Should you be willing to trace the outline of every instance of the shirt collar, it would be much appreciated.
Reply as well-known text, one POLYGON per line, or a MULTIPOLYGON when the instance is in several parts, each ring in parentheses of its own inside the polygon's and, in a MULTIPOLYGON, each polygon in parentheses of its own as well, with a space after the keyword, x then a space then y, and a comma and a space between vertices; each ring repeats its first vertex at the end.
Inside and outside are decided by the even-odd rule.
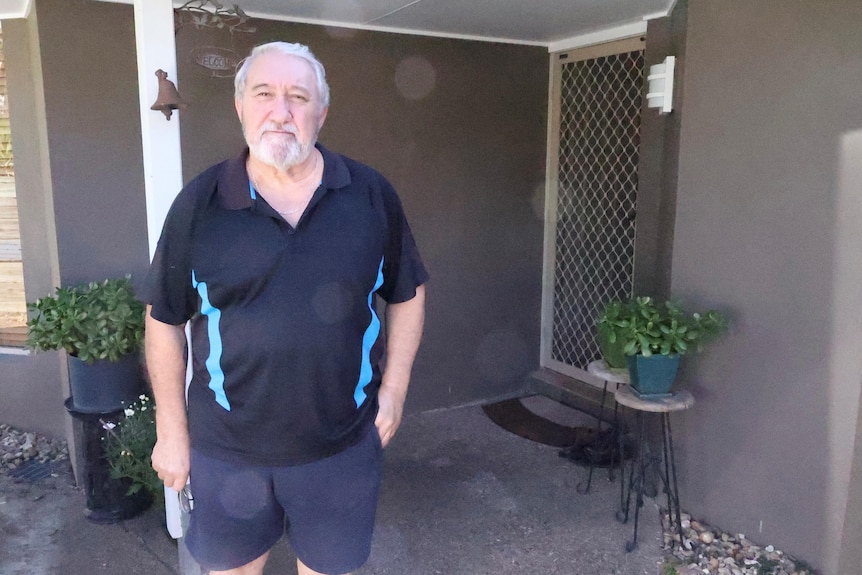
MULTIPOLYGON (((218 178, 217 193, 221 207, 231 210, 240 210, 252 207, 253 203, 249 188, 249 180, 246 168, 246 163, 249 153, 248 146, 242 152, 227 161, 218 178)), ((324 169, 322 179, 322 186, 328 190, 343 188, 351 183, 350 173, 341 155, 330 151, 321 144, 316 142, 315 147, 321 152, 324 162, 324 169)))

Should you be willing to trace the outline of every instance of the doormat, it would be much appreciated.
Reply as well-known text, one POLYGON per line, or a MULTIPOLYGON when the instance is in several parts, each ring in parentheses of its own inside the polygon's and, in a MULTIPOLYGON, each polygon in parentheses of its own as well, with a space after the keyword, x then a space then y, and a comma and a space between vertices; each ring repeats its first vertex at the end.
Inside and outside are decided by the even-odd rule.
POLYGON ((570 447, 589 443, 595 439, 596 429, 592 427, 577 426, 573 427, 565 426, 546 419, 529 410, 516 398, 482 406, 484 413, 496 424, 509 431, 527 439, 555 447, 570 447))

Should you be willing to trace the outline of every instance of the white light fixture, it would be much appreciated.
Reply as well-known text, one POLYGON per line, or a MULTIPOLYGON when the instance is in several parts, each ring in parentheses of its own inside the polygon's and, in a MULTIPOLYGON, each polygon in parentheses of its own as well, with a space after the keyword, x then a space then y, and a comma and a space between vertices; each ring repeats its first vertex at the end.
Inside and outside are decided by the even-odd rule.
POLYGON ((647 100, 647 106, 651 108, 655 107, 660 109, 660 113, 664 114, 672 111, 672 104, 674 77, 675 61, 675 56, 667 56, 663 63, 651 66, 647 79, 648 83, 647 100))

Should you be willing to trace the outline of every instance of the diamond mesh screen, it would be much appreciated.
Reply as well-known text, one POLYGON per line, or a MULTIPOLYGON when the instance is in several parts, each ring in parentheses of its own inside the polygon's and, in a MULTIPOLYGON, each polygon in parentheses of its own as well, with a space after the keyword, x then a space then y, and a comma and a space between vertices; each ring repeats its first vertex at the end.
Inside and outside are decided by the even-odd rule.
POLYGON ((599 356, 594 327, 595 317, 607 301, 632 295, 632 286, 641 94, 643 82, 643 51, 634 52, 563 64, 561 81, 558 198, 555 244, 553 330, 551 353, 553 359, 582 369, 599 356))

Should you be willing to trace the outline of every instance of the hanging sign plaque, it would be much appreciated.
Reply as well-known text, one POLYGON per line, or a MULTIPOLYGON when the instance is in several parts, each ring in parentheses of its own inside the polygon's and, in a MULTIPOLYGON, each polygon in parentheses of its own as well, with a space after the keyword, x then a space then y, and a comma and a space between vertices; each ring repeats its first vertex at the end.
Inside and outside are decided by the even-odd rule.
POLYGON ((211 46, 206 46, 194 48, 191 52, 191 56, 197 65, 207 70, 212 77, 231 77, 235 75, 237 66, 241 58, 237 53, 229 49, 211 46))

